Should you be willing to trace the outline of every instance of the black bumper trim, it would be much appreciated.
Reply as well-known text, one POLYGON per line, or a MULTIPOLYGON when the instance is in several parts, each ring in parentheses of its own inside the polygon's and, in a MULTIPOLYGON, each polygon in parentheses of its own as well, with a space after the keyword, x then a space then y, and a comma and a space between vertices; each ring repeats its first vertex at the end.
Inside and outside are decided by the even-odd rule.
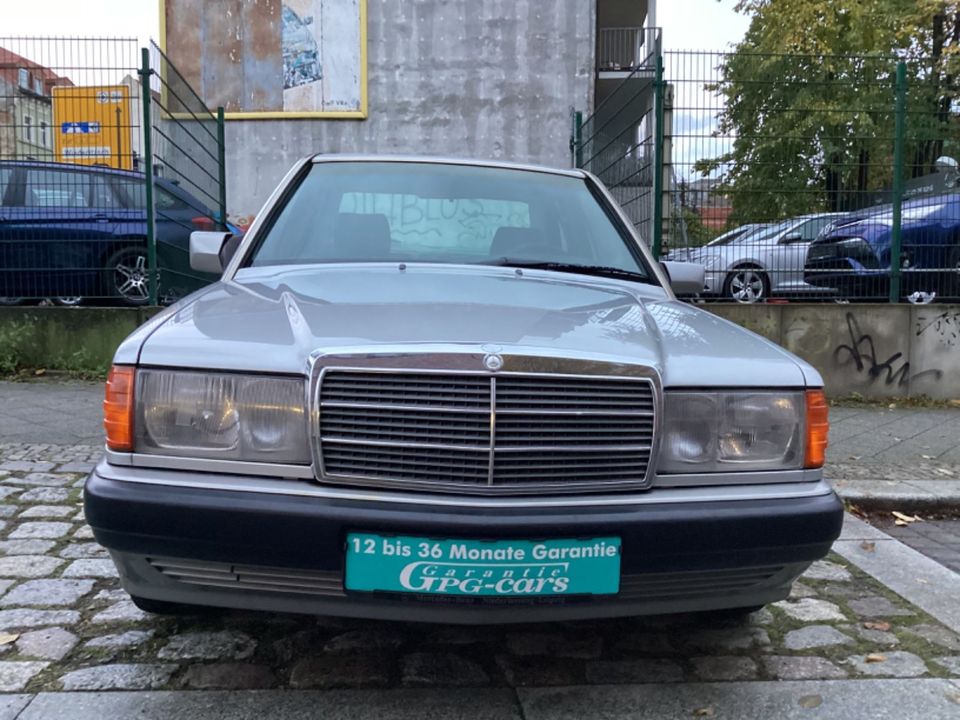
POLYGON ((84 487, 85 514, 97 540, 108 549, 128 553, 341 572, 346 532, 355 530, 444 538, 531 539, 617 535, 623 539, 622 573, 664 572, 807 562, 824 557, 842 526, 842 505, 834 493, 804 498, 563 508, 454 508, 173 487, 102 478, 94 470, 84 487))

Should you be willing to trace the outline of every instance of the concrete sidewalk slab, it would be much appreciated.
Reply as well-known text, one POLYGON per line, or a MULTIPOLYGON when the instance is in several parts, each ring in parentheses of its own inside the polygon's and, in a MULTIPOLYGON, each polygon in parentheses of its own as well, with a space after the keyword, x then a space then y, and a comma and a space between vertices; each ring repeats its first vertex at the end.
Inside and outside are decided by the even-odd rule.
POLYGON ((844 534, 833 546, 834 551, 882 583, 888 588, 916 606, 927 612, 955 632, 960 632, 960 575, 932 560, 922 554, 848 514, 844 522, 844 534))
POLYGON ((960 709, 960 684, 943 679, 913 679, 909 680, 855 680, 618 685, 468 691, 443 689, 417 691, 393 690, 312 692, 308 691, 52 693, 38 694, 16 720, 99 720, 109 718, 220 720, 261 720, 265 718, 341 720, 367 718, 382 720, 507 720, 518 717, 527 720, 626 720, 685 720, 692 717, 846 720, 853 718, 946 720, 956 718, 960 709))
POLYGON ((525 720, 612 720, 616 718, 677 720, 695 717, 792 719, 843 720, 858 718, 901 720, 907 717, 928 720, 955 719, 960 715, 960 687, 947 680, 910 680, 807 681, 653 685, 519 689, 518 693, 525 720))
POLYGON ((106 718, 136 718, 140 720, 169 720, 174 717, 195 720, 260 720, 278 718, 285 720, 345 720, 359 718, 383 720, 507 720, 523 718, 514 691, 507 689, 488 689, 468 690, 444 688, 429 690, 245 691, 180 692, 176 691, 95 693, 40 693, 16 720, 102 720, 106 718))

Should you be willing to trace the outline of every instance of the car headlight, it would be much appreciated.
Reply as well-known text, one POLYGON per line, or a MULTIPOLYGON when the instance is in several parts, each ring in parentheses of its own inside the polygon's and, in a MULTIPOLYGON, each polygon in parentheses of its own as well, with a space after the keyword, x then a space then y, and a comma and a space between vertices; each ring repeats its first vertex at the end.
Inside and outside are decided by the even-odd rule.
POLYGON ((305 405, 304 379, 143 369, 137 372, 135 432, 135 452, 270 463, 307 464, 311 463, 305 405))
POLYGON ((669 392, 665 394, 664 417, 658 471, 664 473, 731 472, 737 471, 798 469, 805 466, 807 399, 803 391, 771 392, 669 392))

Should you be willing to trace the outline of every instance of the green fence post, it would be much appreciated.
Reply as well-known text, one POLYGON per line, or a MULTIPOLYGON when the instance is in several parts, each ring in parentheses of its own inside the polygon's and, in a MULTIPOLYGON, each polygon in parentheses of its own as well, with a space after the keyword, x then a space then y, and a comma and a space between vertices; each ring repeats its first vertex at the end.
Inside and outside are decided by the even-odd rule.
POLYGON ((147 245, 149 304, 155 307, 158 303, 158 280, 155 223, 154 184, 154 161, 152 149, 151 84, 151 73, 149 48, 141 48, 141 67, 138 72, 140 79, 142 99, 143 154, 144 160, 147 245))
POLYGON ((901 263, 902 241, 901 233, 902 205, 904 186, 904 157, 906 106, 906 62, 900 61, 897 66, 895 92, 896 98, 893 178, 892 189, 892 201, 893 207, 889 299, 890 304, 899 302, 901 290, 901 263))
POLYGON ((664 115, 664 99, 663 60, 662 55, 658 53, 656 59, 656 70, 654 86, 655 94, 655 104, 654 108, 655 120, 653 193, 652 253, 655 259, 659 260, 661 251, 662 239, 663 170, 664 162, 663 153, 664 131, 663 127, 664 115))
POLYGON ((571 112, 572 126, 570 143, 571 159, 571 166, 577 168, 582 167, 582 136, 583 116, 581 111, 573 111, 571 112))
POLYGON ((227 204, 226 181, 225 156, 225 123, 224 108, 220 105, 217 109, 217 132, 218 154, 219 186, 219 193, 218 226, 221 231, 226 231, 227 227, 227 204))

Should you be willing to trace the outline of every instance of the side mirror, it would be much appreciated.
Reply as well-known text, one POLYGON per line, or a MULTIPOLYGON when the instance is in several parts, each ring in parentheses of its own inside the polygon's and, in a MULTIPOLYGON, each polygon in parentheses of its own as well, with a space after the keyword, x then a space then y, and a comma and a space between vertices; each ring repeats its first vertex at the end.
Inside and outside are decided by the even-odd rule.
POLYGON ((804 239, 802 235, 799 231, 792 231, 783 236, 780 243, 787 244, 799 242, 802 242, 804 239))
POLYGON ((661 266, 669 278, 671 287, 676 295, 689 295, 703 292, 704 288, 705 269, 703 265, 688 262, 662 261, 661 266))
POLYGON ((221 257, 221 251, 225 246, 226 242, 233 236, 229 232, 195 231, 190 234, 189 251, 191 268, 198 272, 214 274, 222 273, 224 266, 221 257))

